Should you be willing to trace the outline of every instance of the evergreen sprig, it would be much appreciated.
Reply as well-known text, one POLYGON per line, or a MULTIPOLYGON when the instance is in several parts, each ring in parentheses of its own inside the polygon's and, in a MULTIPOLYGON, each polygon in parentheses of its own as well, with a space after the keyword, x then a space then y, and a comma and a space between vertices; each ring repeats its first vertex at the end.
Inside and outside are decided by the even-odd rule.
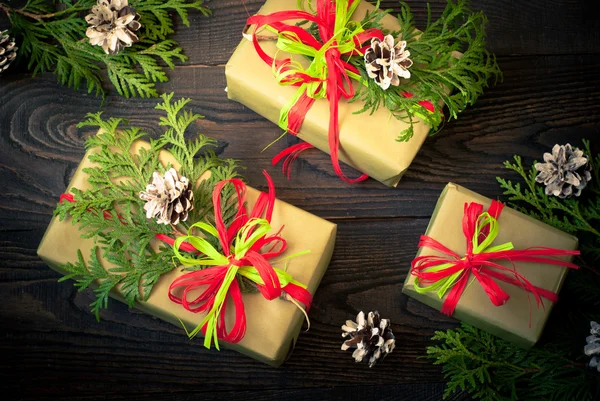
POLYGON ((596 262, 600 260, 600 155, 592 156, 590 145, 589 141, 584 140, 584 153, 590 157, 593 178, 584 191, 581 197, 572 197, 564 200, 553 196, 546 195, 543 187, 536 182, 537 171, 533 168, 526 169, 523 165, 521 157, 514 155, 514 162, 505 162, 505 167, 517 173, 524 180, 524 186, 499 177, 497 179, 504 191, 510 202, 510 206, 548 224, 575 235, 580 239, 582 251, 585 259, 596 262))
MULTIPOLYGON (((81 291, 95 285, 96 300, 90 305, 97 317, 101 309, 106 307, 109 293, 119 286, 121 295, 131 307, 137 302, 146 300, 159 277, 175 268, 173 248, 163 245, 153 246, 157 234, 178 235, 180 231, 187 231, 192 224, 214 214, 211 196, 214 185, 222 180, 238 177, 235 160, 219 159, 214 151, 217 142, 201 134, 190 140, 185 139, 185 134, 201 116, 183 109, 191 99, 183 99, 172 103, 173 94, 163 95, 163 101, 155 108, 166 112, 166 117, 161 118, 160 125, 169 127, 166 132, 157 139, 149 139, 149 145, 134 151, 137 142, 148 135, 141 129, 127 125, 125 120, 117 118, 102 119, 102 113, 88 114, 87 119, 77 127, 92 127, 99 130, 98 134, 90 137, 86 142, 86 149, 94 152, 89 154, 89 159, 94 165, 83 170, 88 176, 89 190, 71 189, 75 202, 64 201, 58 204, 55 213, 61 221, 69 216, 73 224, 80 229, 82 238, 94 238, 97 244, 86 263, 80 251, 78 262, 61 266, 68 274, 63 280, 74 278, 76 287, 81 291), (171 166, 159 160, 159 153, 169 151, 181 165, 180 173, 194 183, 194 209, 180 228, 156 223, 156 219, 147 219, 144 210, 144 201, 139 198, 139 193, 145 189, 155 171, 163 173, 171 166), (102 264, 100 257, 117 267, 108 268, 102 264)), ((230 199, 234 191, 227 186, 222 198, 226 208, 225 221, 230 222, 236 211, 230 199)))
POLYGON ((458 390, 468 391, 475 399, 489 401, 524 400, 557 401, 575 400, 580 401, 595 401, 600 394, 600 388, 597 373, 587 367, 581 344, 579 362, 574 362, 545 348, 535 348, 531 350, 524 350, 479 329, 463 324, 461 328, 436 332, 432 339, 442 344, 426 348, 428 357, 434 360, 434 364, 441 365, 445 376, 449 380, 444 395, 445 399, 458 390))
MULTIPOLYGON (((433 22, 428 4, 428 24, 422 32, 416 29, 412 12, 406 3, 401 2, 401 10, 398 19, 401 27, 400 31, 391 32, 394 38, 406 41, 410 56, 414 64, 410 69, 411 79, 401 81, 401 85, 384 90, 368 77, 363 59, 359 57, 352 58, 351 62, 361 73, 363 85, 354 98, 364 101, 364 107, 356 113, 368 112, 372 113, 382 106, 386 107, 394 117, 407 122, 411 126, 399 134, 397 141, 404 142, 412 139, 415 121, 414 117, 418 117, 431 127, 431 135, 436 133, 445 119, 442 104, 448 108, 447 120, 455 119, 468 105, 473 105, 490 83, 497 83, 502 77, 495 56, 486 50, 485 27, 487 20, 483 12, 474 12, 470 9, 468 0, 449 0, 447 5, 440 18, 433 22), (425 100, 435 106, 435 111, 430 111, 422 105, 425 100), (462 56, 456 58, 456 52, 462 52, 462 56)), ((380 11, 373 13, 368 13, 361 23, 365 28, 378 27, 383 29, 378 19, 385 12, 380 11)))
POLYGON ((170 13, 176 12, 186 26, 190 25, 188 15, 191 10, 196 10, 206 16, 210 15, 210 11, 204 7, 202 0, 129 0, 130 4, 140 16, 141 29, 139 33, 139 42, 115 55, 106 55, 100 46, 91 46, 85 34, 88 25, 84 18, 85 14, 96 4, 97 0, 74 0, 64 1, 28 0, 22 8, 15 8, 5 2, 0 2, 0 10, 8 15, 11 25, 11 34, 21 39, 18 54, 20 59, 27 60, 27 66, 35 75, 46 72, 54 73, 60 83, 71 88, 79 89, 84 82, 88 93, 105 97, 101 70, 106 69, 108 77, 118 94, 127 97, 137 96, 144 97, 153 97, 158 96, 155 83, 168 81, 164 65, 173 70, 176 61, 183 62, 188 60, 178 42, 167 38, 173 31, 174 20, 170 13))
POLYGON ((533 167, 526 169, 520 156, 515 156, 513 162, 505 162, 505 167, 519 175, 524 183, 517 183, 498 177, 498 181, 508 197, 510 206, 550 225, 577 236, 580 240, 582 256, 577 262, 581 269, 569 273, 561 292, 561 301, 555 305, 541 341, 532 349, 527 351, 476 328, 463 324, 461 328, 436 333, 432 340, 442 343, 427 348, 428 357, 441 366, 448 381, 445 398, 458 390, 468 391, 475 399, 487 401, 561 401, 565 400, 590 401, 600 399, 600 377, 595 369, 587 368, 588 361, 583 352, 585 338, 589 333, 589 321, 600 321, 600 271, 598 267, 600 238, 598 231, 600 220, 600 155, 593 156, 589 142, 584 140, 585 153, 591 160, 593 178, 579 198, 562 199, 546 195, 542 186, 535 181, 537 172, 533 167))

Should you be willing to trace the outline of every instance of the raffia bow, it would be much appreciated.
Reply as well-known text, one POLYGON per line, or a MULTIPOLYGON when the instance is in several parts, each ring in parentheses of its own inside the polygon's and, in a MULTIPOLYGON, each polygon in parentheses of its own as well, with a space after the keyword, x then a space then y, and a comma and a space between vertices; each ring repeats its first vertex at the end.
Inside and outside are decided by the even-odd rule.
MULTIPOLYGON (((254 29, 250 35, 256 51, 263 61, 273 67, 276 78, 280 84, 298 87, 296 94, 283 108, 280 113, 279 127, 296 136, 307 114, 316 99, 327 98, 330 106, 329 137, 329 147, 332 164, 337 175, 345 182, 352 183, 363 181, 369 177, 365 173, 351 180, 342 172, 339 162, 339 120, 338 116, 339 102, 340 98, 351 99, 355 94, 351 79, 361 80, 360 71, 344 60, 349 56, 363 54, 372 38, 384 39, 383 31, 376 29, 365 29, 358 23, 351 23, 350 19, 361 0, 316 0, 316 14, 300 10, 292 10, 276 12, 268 15, 256 15, 247 19, 247 27, 254 24, 254 29), (277 48, 284 52, 306 56, 312 59, 308 69, 288 58, 277 60, 269 56, 262 48, 255 33, 263 27, 277 34, 277 48), (321 41, 300 26, 283 23, 288 20, 305 20, 317 25, 321 41)), ((285 158, 283 169, 289 174, 289 167, 301 151, 314 147, 307 143, 301 143, 284 150, 272 160, 274 165, 285 158)))
MULTIPOLYGON (((273 267, 271 260, 281 255, 287 249, 287 241, 277 233, 269 236, 271 229, 271 221, 275 199, 275 192, 273 182, 265 171, 269 187, 269 193, 261 193, 254 207, 250 213, 246 210, 246 186, 240 179, 225 180, 217 184, 213 192, 213 201, 215 213, 215 226, 202 222, 192 225, 187 236, 178 237, 173 244, 176 257, 184 266, 206 266, 203 270, 194 271, 183 275, 174 280, 169 289, 169 298, 191 312, 207 312, 206 316, 196 328, 187 333, 191 338, 202 331, 205 336, 204 346, 210 348, 212 342, 219 350, 219 339, 234 344, 244 337, 246 329, 246 317, 238 278, 242 277, 253 282, 264 297, 269 300, 283 297, 299 306, 298 302, 303 304, 308 312, 313 297, 303 284, 297 281, 286 271, 273 267), (232 183, 236 191, 238 211, 229 228, 224 225, 221 203, 221 192, 227 183, 232 183), (232 299, 235 310, 235 321, 231 329, 227 330, 225 319, 228 298, 232 299), (218 238, 221 250, 215 249, 207 239, 192 233, 194 229, 202 231, 206 235, 218 238), (191 248, 202 256, 193 258, 180 252, 182 244, 187 244, 186 252, 191 248)), ((307 251, 284 258, 287 259, 307 253, 307 251)))
POLYGON ((494 305, 499 306, 507 302, 510 297, 498 284, 497 280, 517 286, 534 295, 538 307, 543 305, 542 296, 554 303, 558 300, 557 293, 535 286, 514 268, 510 268, 500 265, 496 261, 524 262, 549 264, 578 269, 577 265, 557 259, 554 257, 580 255, 579 251, 570 251, 551 248, 539 247, 515 251, 512 243, 492 245, 499 232, 498 219, 505 205, 493 200, 488 212, 483 212, 483 205, 476 203, 466 203, 462 224, 463 232, 467 241, 467 249, 464 256, 459 255, 429 236, 421 236, 419 246, 432 249, 442 254, 441 256, 431 255, 418 257, 413 260, 411 273, 416 277, 414 287, 418 293, 436 292, 440 299, 447 295, 442 307, 442 313, 452 316, 472 274, 482 287, 494 305))

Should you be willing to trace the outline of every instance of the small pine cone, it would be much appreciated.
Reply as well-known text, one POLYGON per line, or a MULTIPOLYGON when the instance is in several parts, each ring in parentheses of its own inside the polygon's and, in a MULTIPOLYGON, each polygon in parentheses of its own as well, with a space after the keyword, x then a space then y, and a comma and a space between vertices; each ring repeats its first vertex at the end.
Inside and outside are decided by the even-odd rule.
POLYGON ((86 31, 86 35, 90 40, 90 44, 101 46, 104 50, 106 54, 118 54, 122 47, 128 47, 139 40, 138 36, 134 32, 140 30, 141 24, 136 20, 140 17, 133 8, 129 7, 128 0, 98 0, 98 3, 92 7, 91 13, 84 18, 90 26, 86 31))
POLYGON ((352 355, 356 362, 360 362, 364 360, 369 360, 369 367, 373 367, 379 359, 382 359, 388 354, 392 352, 395 347, 395 339, 391 327, 390 319, 381 319, 378 312, 369 312, 366 321, 364 312, 361 311, 356 318, 356 322, 349 320, 342 327, 343 332, 342 337, 346 338, 349 337, 342 345, 341 349, 345 351, 350 348, 356 348, 352 355))
POLYGON ((413 63, 411 59, 409 59, 410 53, 406 48, 406 41, 400 41, 394 46, 394 39, 392 35, 386 35, 383 42, 377 38, 372 38, 371 43, 371 47, 365 52, 364 59, 367 73, 382 89, 386 90, 391 86, 397 86, 401 83, 399 77, 407 79, 411 76, 409 69, 413 63))
POLYGON ((584 347, 584 351, 585 355, 592 357, 588 365, 592 368, 596 368, 600 373, 600 324, 594 321, 589 323, 591 327, 590 332, 591 335, 586 338, 587 345, 584 347))
POLYGON ((536 182, 544 183, 546 195, 552 195, 564 199, 572 195, 579 196, 588 183, 592 178, 591 171, 592 167, 588 157, 584 156, 583 152, 577 148, 573 149, 570 144, 564 145, 560 145, 556 144, 553 148, 551 153, 544 153, 544 159, 545 163, 536 163, 534 167, 539 173, 536 178, 536 182))
POLYGON ((171 168, 162 176, 159 172, 154 172, 152 183, 147 185, 146 191, 140 193, 140 198, 147 202, 144 206, 147 218, 156 218, 158 223, 167 225, 170 224, 177 225, 181 221, 186 221, 188 217, 188 212, 193 209, 193 204, 194 196, 191 188, 191 184, 187 178, 180 175, 175 169, 171 168))
POLYGON ((0 31, 0 74, 5 71, 16 57, 18 48, 16 45, 15 40, 5 33, 8 31, 0 31))

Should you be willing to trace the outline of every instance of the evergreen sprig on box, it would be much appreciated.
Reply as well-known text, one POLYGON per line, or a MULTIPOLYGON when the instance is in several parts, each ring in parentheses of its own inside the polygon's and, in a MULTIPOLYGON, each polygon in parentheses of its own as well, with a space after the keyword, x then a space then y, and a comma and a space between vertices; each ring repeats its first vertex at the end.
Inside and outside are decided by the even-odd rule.
MULTIPOLYGON (((80 292, 91 286, 98 285, 94 290, 96 300, 89 306, 98 319, 101 308, 106 308, 109 294, 116 286, 120 286, 121 293, 131 308, 137 302, 146 300, 160 276, 178 267, 173 261, 175 255, 172 247, 161 243, 157 252, 151 244, 157 234, 173 235, 174 229, 171 225, 160 224, 154 219, 148 219, 144 210, 145 201, 138 195, 146 189, 155 171, 163 173, 171 167, 159 161, 159 153, 164 150, 169 152, 181 166, 180 173, 186 175, 192 183, 194 206, 188 222, 180 222, 181 229, 187 231, 193 222, 202 221, 214 223, 214 210, 211 196, 214 186, 220 181, 239 177, 235 160, 221 159, 215 153, 216 141, 201 134, 194 135, 194 139, 185 139, 186 133, 201 116, 183 108, 192 100, 184 99, 173 102, 171 95, 163 95, 163 101, 155 107, 167 115, 161 118, 159 125, 166 127, 166 131, 157 139, 149 139, 149 147, 132 152, 132 147, 137 140, 146 139, 147 135, 141 128, 127 125, 127 121, 117 118, 104 119, 101 113, 88 114, 87 119, 77 127, 91 127, 100 132, 86 140, 86 150, 91 151, 88 159, 96 165, 83 170, 88 176, 89 189, 83 190, 72 188, 73 202, 65 201, 59 203, 54 213, 61 220, 70 217, 72 224, 80 228, 82 238, 94 238, 97 244, 89 256, 79 253, 79 261, 61 266, 68 274, 58 281, 73 279, 80 292), (105 269, 98 260, 100 256, 117 267, 105 269)), ((234 202, 229 202, 235 191, 231 185, 223 190, 224 218, 226 223, 230 223, 237 211, 234 202)))

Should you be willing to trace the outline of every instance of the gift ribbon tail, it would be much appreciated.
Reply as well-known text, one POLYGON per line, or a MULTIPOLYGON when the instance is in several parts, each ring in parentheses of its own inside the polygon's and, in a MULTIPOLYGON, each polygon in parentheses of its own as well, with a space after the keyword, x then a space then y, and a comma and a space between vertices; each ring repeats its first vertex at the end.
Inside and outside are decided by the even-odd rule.
POLYGON ((299 155, 304 151, 313 148, 313 145, 305 142, 291 146, 287 148, 281 152, 272 159, 272 165, 276 165, 283 159, 285 159, 282 168, 282 172, 287 176, 288 180, 291 178, 291 167, 299 155))

